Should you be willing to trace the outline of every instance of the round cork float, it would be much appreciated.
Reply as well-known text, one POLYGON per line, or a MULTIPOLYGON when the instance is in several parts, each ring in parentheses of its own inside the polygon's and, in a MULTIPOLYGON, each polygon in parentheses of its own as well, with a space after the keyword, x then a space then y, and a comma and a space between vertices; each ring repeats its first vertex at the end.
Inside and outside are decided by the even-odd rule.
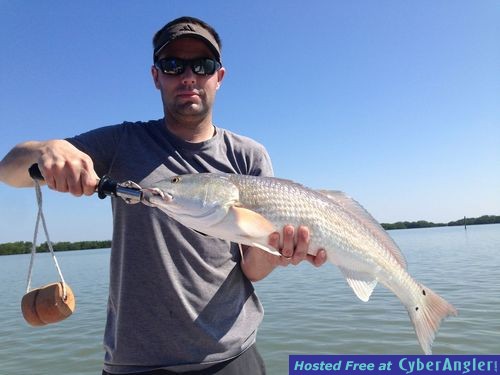
POLYGON ((42 287, 32 290, 23 296, 21 303, 21 307, 24 318, 31 326, 41 326, 62 321, 71 315, 75 309, 75 297, 70 287, 66 284, 64 284, 66 292, 66 298, 64 298, 63 287, 63 283, 59 282, 46 285, 42 287))

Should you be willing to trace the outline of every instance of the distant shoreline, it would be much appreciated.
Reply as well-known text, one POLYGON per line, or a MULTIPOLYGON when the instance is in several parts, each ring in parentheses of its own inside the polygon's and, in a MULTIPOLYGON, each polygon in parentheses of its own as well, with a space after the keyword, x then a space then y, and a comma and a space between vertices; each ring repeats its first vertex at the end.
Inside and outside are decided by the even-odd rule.
MULTIPOLYGON (((476 218, 466 218, 446 223, 434 223, 422 220, 420 221, 408 222, 408 221, 392 223, 381 223, 381 226, 386 230, 408 229, 453 226, 464 226, 488 224, 496 224, 500 223, 500 216, 490 215, 486 215, 476 218)), ((111 247, 111 240, 103 241, 90 241, 68 242, 53 242, 52 244, 54 251, 69 251, 80 250, 103 249, 111 247)), ((32 242, 21 241, 13 242, 0 244, 0 256, 4 255, 27 254, 32 252, 32 242)), ((49 248, 46 242, 37 246, 36 252, 48 252, 49 248)))
POLYGON ((381 223, 382 227, 387 230, 403 229, 426 228, 434 227, 455 226, 467 226, 472 225, 491 224, 495 224, 500 223, 500 216, 490 215, 484 215, 477 218, 463 218, 455 221, 451 221, 447 223, 435 223, 422 220, 418 221, 408 222, 408 221, 392 223, 393 224, 385 223, 381 223))
MULTIPOLYGON (((52 245, 54 251, 68 251, 81 250, 102 249, 111 247, 111 240, 106 240, 104 241, 90 241, 68 242, 53 242, 52 245)), ((0 244, 0 255, 6 255, 27 254, 32 252, 32 242, 22 241, 14 242, 0 244)), ((41 253, 50 251, 46 241, 36 247, 36 251, 41 253)))

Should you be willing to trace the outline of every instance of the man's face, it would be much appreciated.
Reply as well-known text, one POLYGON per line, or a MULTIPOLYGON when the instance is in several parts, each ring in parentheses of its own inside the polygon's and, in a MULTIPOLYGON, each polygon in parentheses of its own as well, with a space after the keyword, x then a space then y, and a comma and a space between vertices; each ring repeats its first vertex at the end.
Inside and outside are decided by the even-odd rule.
MULTIPOLYGON (((176 122, 191 121, 201 121, 211 114, 212 109, 215 99, 215 95, 216 91, 219 87, 225 72, 223 67, 211 75, 198 75, 193 72, 189 65, 182 74, 176 75, 166 75, 153 66, 152 72, 155 85, 161 92, 164 109, 166 116, 171 116, 176 122)), ((170 58, 174 57, 185 60, 189 60, 199 58, 214 58, 213 54, 203 41, 192 38, 185 38, 174 41, 164 48, 157 59, 170 58)))

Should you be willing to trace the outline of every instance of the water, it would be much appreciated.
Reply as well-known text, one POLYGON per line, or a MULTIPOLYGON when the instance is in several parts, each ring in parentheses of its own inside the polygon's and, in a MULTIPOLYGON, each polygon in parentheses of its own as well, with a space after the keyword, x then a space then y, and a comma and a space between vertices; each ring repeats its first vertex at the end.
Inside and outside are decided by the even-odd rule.
MULTIPOLYGON (((258 294, 264 304, 266 315, 258 336, 258 347, 264 358, 270 375, 287 374, 288 354, 422 354, 406 312, 395 296, 379 285, 368 303, 359 302, 334 266, 328 265, 316 269, 305 263, 297 267, 281 268, 256 285, 258 294)), ((93 375, 100 374, 103 354, 101 342, 106 310, 109 249, 57 253, 64 273, 77 298, 77 312, 67 320, 57 324, 40 328, 29 327, 24 321, 20 312, 20 300, 24 291, 29 256, 23 255, 0 257, 0 292, 2 296, 0 335, 0 375, 51 374, 93 375)), ((441 327, 433 347, 434 354, 498 354, 500 350, 500 225, 469 226, 467 231, 460 227, 401 230, 389 232, 405 253, 411 274, 418 280, 442 295, 459 310, 459 316, 445 321, 441 327)), ((36 260, 33 285, 41 285, 58 280, 49 254, 39 254, 36 260)))

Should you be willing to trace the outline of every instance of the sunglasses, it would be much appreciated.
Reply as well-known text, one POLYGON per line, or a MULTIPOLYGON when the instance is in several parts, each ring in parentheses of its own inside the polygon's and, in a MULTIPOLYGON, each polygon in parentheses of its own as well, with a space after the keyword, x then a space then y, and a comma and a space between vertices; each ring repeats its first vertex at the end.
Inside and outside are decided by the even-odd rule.
POLYGON ((159 69, 162 73, 170 75, 178 75, 182 74, 185 70, 187 66, 191 67, 192 72, 198 75, 211 75, 213 74, 222 67, 221 63, 214 59, 208 58, 202 58, 189 60, 185 60, 177 58, 164 58, 154 63, 155 67, 159 69))

